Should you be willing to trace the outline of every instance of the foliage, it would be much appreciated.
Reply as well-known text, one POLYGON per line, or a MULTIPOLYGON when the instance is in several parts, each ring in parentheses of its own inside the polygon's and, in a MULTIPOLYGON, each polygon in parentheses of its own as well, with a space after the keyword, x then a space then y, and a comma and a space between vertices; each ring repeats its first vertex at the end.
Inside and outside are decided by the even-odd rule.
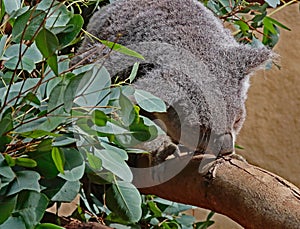
MULTIPOLYGON (((264 4, 261 5, 257 2, 253 1, 249 2, 241 0, 209 0, 205 2, 206 6, 214 12, 218 16, 223 20, 230 23, 235 29, 234 35, 238 41, 245 43, 250 43, 255 46, 260 46, 264 45, 273 48, 277 43, 279 39, 280 33, 279 27, 290 31, 290 29, 270 16, 275 12, 268 13, 267 9, 270 6, 274 8, 280 4, 280 0, 266 0, 264 4)), ((286 3, 278 9, 282 9, 292 3, 286 3)))
MULTIPOLYGON (((53 224, 41 223, 45 210, 54 203, 71 202, 79 193, 83 202, 72 216, 84 221, 97 220, 112 226, 137 227, 143 225, 148 227, 177 228, 208 228, 212 223, 212 212, 204 222, 196 222, 195 218, 182 212, 193 207, 175 203, 152 196, 141 196, 138 191, 132 184, 132 173, 127 163, 130 153, 140 153, 144 151, 133 149, 138 143, 154 139, 159 131, 154 123, 139 114, 140 107, 149 112, 164 112, 166 107, 163 101, 147 92, 134 89, 130 84, 137 75, 138 63, 134 65, 129 78, 121 82, 112 82, 110 75, 100 62, 83 66, 70 66, 71 55, 70 51, 81 39, 84 20, 80 14, 89 3, 95 8, 101 1, 54 1, 43 0, 36 4, 32 1, 4 0, 1 5, 0 68, 0 213, 0 228, 61 228, 53 224), (82 181, 85 177, 102 188, 100 198, 82 187, 82 181), (135 98, 137 104, 132 104, 131 97, 135 98)), ((287 28, 266 14, 266 5, 260 5, 238 1, 233 3, 222 0, 209 0, 206 4, 222 18, 234 24, 237 28, 236 37, 242 41, 259 42, 253 33, 262 27, 264 36, 261 42, 265 45, 274 46, 279 33, 278 27, 287 28), (247 15, 252 18, 247 21, 243 15, 247 15)), ((120 45, 115 45, 109 41, 101 41, 103 45, 125 54, 142 58, 139 54, 120 45)))

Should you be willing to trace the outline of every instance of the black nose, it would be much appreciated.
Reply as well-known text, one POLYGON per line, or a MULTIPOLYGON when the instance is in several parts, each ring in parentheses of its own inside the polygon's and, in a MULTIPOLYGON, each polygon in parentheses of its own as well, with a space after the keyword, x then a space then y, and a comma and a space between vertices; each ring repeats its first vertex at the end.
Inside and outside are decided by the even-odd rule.
POLYGON ((221 147, 220 152, 218 152, 222 155, 230 154, 234 152, 234 146, 232 134, 228 133, 227 133, 225 134, 224 134, 220 136, 219 137, 217 141, 218 141, 221 147))

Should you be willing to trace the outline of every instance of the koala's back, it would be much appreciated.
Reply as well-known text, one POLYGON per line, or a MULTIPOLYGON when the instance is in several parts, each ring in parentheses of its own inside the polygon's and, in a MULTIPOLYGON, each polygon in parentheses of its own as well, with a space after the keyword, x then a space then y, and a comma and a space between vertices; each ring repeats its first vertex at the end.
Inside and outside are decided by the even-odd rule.
POLYGON ((212 12, 195 0, 164 0, 160 1, 154 0, 119 0, 98 12, 91 18, 88 31, 100 38, 120 43, 125 45, 144 41, 158 41, 163 42, 188 49, 195 54, 200 54, 204 57, 213 56, 213 50, 219 49, 220 46, 237 46, 237 43, 228 30, 223 27, 218 18, 214 16, 212 12))

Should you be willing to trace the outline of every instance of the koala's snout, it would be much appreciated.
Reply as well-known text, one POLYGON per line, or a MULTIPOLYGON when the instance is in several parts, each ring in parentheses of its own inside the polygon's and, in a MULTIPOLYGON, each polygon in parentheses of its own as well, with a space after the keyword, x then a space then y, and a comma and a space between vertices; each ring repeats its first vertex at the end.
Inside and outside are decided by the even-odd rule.
POLYGON ((233 137, 231 133, 227 133, 219 135, 213 134, 211 134, 210 138, 209 143, 206 150, 204 150, 208 153, 210 153, 216 156, 221 155, 225 155, 230 154, 234 152, 234 142, 233 137))
POLYGON ((221 148, 219 154, 224 155, 229 154, 234 152, 234 146, 233 137, 231 133, 227 133, 218 137, 217 141, 220 142, 216 144, 219 144, 221 148))

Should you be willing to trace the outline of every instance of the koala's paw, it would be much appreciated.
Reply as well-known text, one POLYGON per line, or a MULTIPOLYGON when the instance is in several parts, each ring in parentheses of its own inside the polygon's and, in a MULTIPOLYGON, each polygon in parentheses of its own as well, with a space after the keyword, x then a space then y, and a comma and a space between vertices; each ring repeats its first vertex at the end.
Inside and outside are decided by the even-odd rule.
POLYGON ((164 142, 154 153, 152 159, 152 164, 155 165, 161 163, 166 160, 167 157, 172 155, 177 156, 181 155, 180 154, 180 151, 177 145, 172 142, 164 142))
POLYGON ((143 147, 146 150, 151 153, 151 166, 156 165, 161 163, 166 160, 167 157, 171 155, 178 156, 180 155, 180 151, 178 147, 175 143, 173 143, 169 136, 165 135, 160 135, 155 139, 151 141, 144 144, 143 147))

